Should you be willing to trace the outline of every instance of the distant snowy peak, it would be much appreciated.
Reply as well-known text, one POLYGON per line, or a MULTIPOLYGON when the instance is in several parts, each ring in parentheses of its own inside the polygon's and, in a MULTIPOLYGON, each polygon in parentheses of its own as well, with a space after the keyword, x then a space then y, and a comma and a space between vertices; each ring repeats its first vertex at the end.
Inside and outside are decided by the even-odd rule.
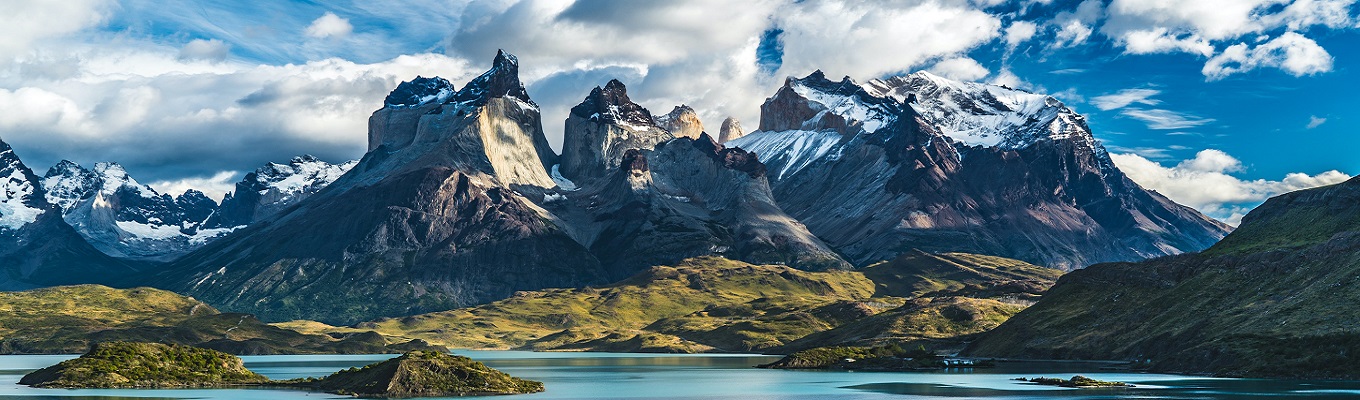
POLYGON ((28 224, 35 222, 44 211, 46 204, 40 196, 34 197, 40 191, 30 170, 23 164, 7 143, 0 141, 0 232, 7 230, 17 230, 28 224))
POLYGON ((1094 149, 1098 149, 1083 116, 1075 112, 1054 97, 1000 86, 951 80, 923 71, 909 75, 869 81, 863 86, 871 95, 907 103, 928 122, 953 139, 966 145, 1010 149, 1024 148, 1043 140, 1075 140, 1094 149))
POLYGON ((292 158, 287 164, 270 163, 248 175, 243 183, 249 184, 252 189, 263 194, 267 191, 272 189, 283 195, 302 193, 312 193, 333 182, 357 164, 357 160, 339 164, 331 164, 310 155, 305 155, 292 158))
POLYGON ((64 213, 75 207, 80 200, 92 197, 94 193, 100 190, 99 176, 75 163, 67 160, 64 160, 50 168, 44 176, 42 184, 46 191, 46 198, 49 203, 56 204, 64 213))
MULTIPOLYGON (((805 100, 815 114, 805 119, 797 130, 811 130, 834 129, 846 135, 852 135, 859 131, 874 133, 885 126, 890 125, 901 113, 901 106, 898 101, 872 94, 846 76, 840 81, 832 81, 826 78, 822 71, 818 70, 801 79, 790 78, 785 85, 775 96, 787 95, 790 91, 805 100)), ((767 129, 762 125, 761 130, 767 129)))
POLYGON ((659 126, 648 110, 632 101, 628 96, 626 86, 618 80, 611 80, 603 87, 595 87, 581 104, 574 106, 571 110, 571 114, 594 121, 616 124, 636 130, 642 130, 659 126))

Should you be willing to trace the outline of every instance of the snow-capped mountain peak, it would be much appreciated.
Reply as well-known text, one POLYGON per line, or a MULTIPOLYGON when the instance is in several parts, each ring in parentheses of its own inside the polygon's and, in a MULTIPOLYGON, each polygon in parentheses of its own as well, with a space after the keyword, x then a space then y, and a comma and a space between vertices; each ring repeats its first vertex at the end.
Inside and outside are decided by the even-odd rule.
POLYGON ((303 155, 291 159, 288 164, 270 163, 256 170, 251 176, 247 176, 246 180, 251 181, 255 184, 252 189, 262 194, 272 189, 284 195, 292 195, 306 191, 314 191, 329 184, 337 179, 355 165, 358 161, 351 161, 341 164, 332 165, 310 155, 303 155))
POLYGON ((1004 149, 1024 148, 1043 140, 1077 140, 1094 149, 1098 149, 1084 118, 1054 97, 995 85, 951 80, 925 71, 920 71, 908 75, 867 82, 864 86, 867 91, 875 96, 907 103, 929 123, 954 140, 969 146, 996 147, 1004 149))
POLYGON ((0 140, 0 231, 5 229, 16 230, 28 224, 35 222, 44 211, 32 197, 38 192, 35 183, 26 172, 26 168, 12 150, 9 145, 0 140))

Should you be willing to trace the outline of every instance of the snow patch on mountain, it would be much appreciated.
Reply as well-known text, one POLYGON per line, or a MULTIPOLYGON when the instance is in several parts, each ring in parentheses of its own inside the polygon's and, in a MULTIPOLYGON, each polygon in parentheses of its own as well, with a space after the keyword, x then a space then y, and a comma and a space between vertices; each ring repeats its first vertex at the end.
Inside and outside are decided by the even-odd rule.
POLYGON ((24 173, 15 165, 11 165, 6 169, 10 169, 10 174, 2 178, 4 182, 0 182, 0 227, 16 230, 36 221, 37 217, 45 211, 26 205, 26 199, 34 194, 34 185, 26 178, 24 173))
POLYGON ((812 131, 792 130, 783 132, 763 131, 755 132, 727 143, 726 146, 741 148, 756 154, 766 165, 780 166, 774 178, 781 179, 790 176, 837 150, 843 137, 835 130, 812 131))
POLYGON ((922 118, 954 140, 970 146, 995 147, 1006 149, 1024 148, 1042 140, 1077 140, 1094 149, 1099 147, 1091 135, 1084 118, 1051 96, 987 84, 955 81, 922 71, 908 75, 881 80, 875 79, 862 86, 872 95, 909 103, 922 118))
POLYGON ((823 91, 805 85, 797 84, 792 87, 794 92, 814 103, 819 104, 826 109, 810 120, 811 124, 817 122, 828 113, 839 115, 847 121, 859 121, 863 130, 868 133, 873 133, 892 122, 895 116, 879 107, 867 104, 856 96, 823 91))
POLYGON ((288 201, 301 193, 310 194, 331 183, 343 175, 356 165, 359 161, 351 161, 340 164, 330 164, 309 155, 295 157, 287 164, 271 163, 257 170, 254 176, 257 190, 261 195, 273 189, 282 195, 282 201, 288 201))

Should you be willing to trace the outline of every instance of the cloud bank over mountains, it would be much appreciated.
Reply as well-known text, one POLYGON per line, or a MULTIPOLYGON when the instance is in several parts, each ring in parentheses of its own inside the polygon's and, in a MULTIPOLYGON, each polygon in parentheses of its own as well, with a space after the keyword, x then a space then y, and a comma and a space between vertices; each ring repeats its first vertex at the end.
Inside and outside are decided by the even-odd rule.
MULTIPOLYGON (((140 178, 169 189, 231 181, 224 176, 307 152, 332 162, 355 158, 365 150, 367 117, 398 82, 424 74, 464 83, 501 47, 518 55, 530 93, 543 109, 546 132, 557 147, 567 110, 593 87, 615 77, 629 84, 629 96, 656 112, 687 103, 715 125, 729 115, 755 126, 761 102, 790 75, 802 76, 816 69, 861 80, 924 69, 955 78, 1034 88, 1010 70, 1008 61, 1024 50, 1047 57, 1108 47, 1125 57, 1184 53, 1199 61, 1206 82, 1259 71, 1306 77, 1334 70, 1337 60, 1313 38, 1331 31, 1356 29, 1355 0, 1079 1, 926 0, 893 2, 788 0, 648 2, 601 0, 335 2, 327 4, 276 2, 245 9, 222 3, 81 0, 58 2, 19 0, 0 3, 0 102, 0 135, 40 170, 64 157, 83 163, 119 161, 140 178), (979 51, 995 48, 998 60, 980 58, 979 51)), ((1190 129, 1221 120, 1157 107, 1162 88, 1139 88, 1092 98, 1092 106, 1146 122, 1150 129, 1190 129)), ((228 184, 206 190, 219 197, 228 184)), ((1226 203, 1207 202, 1196 207, 1227 207, 1226 203)))

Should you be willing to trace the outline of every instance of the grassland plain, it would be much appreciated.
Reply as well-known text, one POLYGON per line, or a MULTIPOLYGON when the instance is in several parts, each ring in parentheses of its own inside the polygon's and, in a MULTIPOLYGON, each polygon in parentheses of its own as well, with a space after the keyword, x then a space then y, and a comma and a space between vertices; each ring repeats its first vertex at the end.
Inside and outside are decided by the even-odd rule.
MULTIPOLYGON (((934 255, 916 252, 860 271, 807 272, 776 265, 757 265, 715 257, 692 258, 673 266, 659 266, 615 284, 598 288, 556 289, 517 293, 514 297, 480 306, 362 323, 357 328, 374 330, 386 335, 424 339, 430 343, 458 348, 667 352, 783 352, 826 345, 928 339, 941 344, 989 329, 1014 314, 1051 284, 1061 272, 1006 259, 958 254, 934 255)), ((293 328, 317 333, 349 330, 314 324, 290 324, 293 328)))

